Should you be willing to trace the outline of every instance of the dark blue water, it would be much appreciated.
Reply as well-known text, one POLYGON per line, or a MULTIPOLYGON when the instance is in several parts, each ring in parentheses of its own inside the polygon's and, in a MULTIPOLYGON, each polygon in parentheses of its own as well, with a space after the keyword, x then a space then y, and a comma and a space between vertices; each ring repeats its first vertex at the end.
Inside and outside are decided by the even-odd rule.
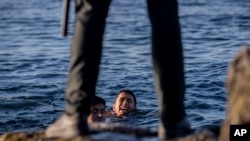
MULTIPOLYGON (((58 117, 64 108, 64 94, 65 86, 69 65, 69 48, 73 30, 73 0, 72 2, 70 22, 70 35, 65 38, 60 38, 60 21, 62 0, 43 0, 39 1, 35 0, 29 0, 29 2, 17 0, 0 0, 0 134, 9 131, 30 131, 45 128, 58 117)), ((241 45, 250 43, 250 1, 246 0, 180 0, 179 3, 183 42, 184 47, 186 80, 186 98, 185 102, 186 106, 187 116, 193 127, 211 124, 219 124, 225 115, 224 108, 226 105, 226 91, 224 87, 226 76, 226 70, 229 62, 241 45)), ((158 116, 154 114, 157 110, 157 102, 152 77, 150 51, 150 25, 146 11, 146 4, 144 0, 113 0, 107 21, 107 29, 105 34, 103 58, 97 88, 97 95, 102 96, 107 102, 109 108, 112 104, 115 96, 120 89, 127 88, 132 89, 136 94, 138 101, 139 114, 133 124, 137 125, 155 127, 158 123, 158 116)))

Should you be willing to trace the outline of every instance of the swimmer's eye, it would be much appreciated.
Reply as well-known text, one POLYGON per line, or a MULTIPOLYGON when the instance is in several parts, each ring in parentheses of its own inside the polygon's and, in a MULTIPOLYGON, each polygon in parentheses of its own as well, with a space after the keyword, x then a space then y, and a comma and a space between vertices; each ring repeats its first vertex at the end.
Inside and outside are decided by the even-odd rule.
POLYGON ((96 109, 91 110, 92 113, 97 113, 99 111, 96 109))
POLYGON ((121 97, 120 102, 124 101, 124 98, 122 98, 121 97))
POLYGON ((105 110, 101 110, 101 114, 105 114, 105 110))

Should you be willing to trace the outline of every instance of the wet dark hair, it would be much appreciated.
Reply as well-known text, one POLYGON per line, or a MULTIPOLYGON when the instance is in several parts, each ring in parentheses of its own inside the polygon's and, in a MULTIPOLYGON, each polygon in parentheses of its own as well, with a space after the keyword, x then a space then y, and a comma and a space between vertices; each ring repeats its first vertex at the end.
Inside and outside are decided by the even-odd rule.
POLYGON ((106 108, 106 101, 102 98, 98 96, 94 96, 93 103, 92 101, 91 107, 92 107, 98 104, 103 104, 106 108))
POLYGON ((127 89, 123 89, 119 91, 116 96, 115 99, 114 103, 115 103, 119 95, 123 92, 129 94, 133 97, 135 105, 136 108, 136 105, 137 101, 135 95, 131 90, 127 89))

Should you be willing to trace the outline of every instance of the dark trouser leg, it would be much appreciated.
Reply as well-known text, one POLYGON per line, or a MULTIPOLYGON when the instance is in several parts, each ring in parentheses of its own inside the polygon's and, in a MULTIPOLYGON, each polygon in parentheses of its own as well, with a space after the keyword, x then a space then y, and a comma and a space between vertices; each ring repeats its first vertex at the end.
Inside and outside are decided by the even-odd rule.
POLYGON ((72 41, 71 49, 70 68, 68 77, 68 81, 66 95, 66 102, 65 113, 50 126, 46 129, 45 133, 47 137, 54 137, 71 138, 76 136, 88 134, 87 117, 89 113, 90 109, 90 105, 95 94, 95 88, 98 76, 100 60, 101 58, 103 36, 104 32, 105 24, 105 20, 107 16, 110 0, 75 0, 76 12, 75 30, 72 41))
POLYGON ((80 112, 88 114, 90 107, 90 103, 92 98, 95 94, 95 88, 98 76, 100 60, 101 60, 102 48, 103 37, 105 25, 105 20, 107 16, 109 6, 111 0, 75 0, 76 10, 76 15, 75 28, 71 46, 70 71, 69 71, 67 87, 66 96, 66 111, 68 114, 72 114, 80 112))
POLYGON ((160 119, 161 121, 160 126, 162 126, 163 133, 158 133, 166 135, 158 135, 162 138, 172 138, 180 135, 171 129, 176 127, 180 122, 184 120, 185 118, 184 97, 185 89, 184 72, 183 55, 180 28, 178 16, 178 7, 177 0, 147 0, 148 6, 148 12, 149 16, 152 26, 152 52, 153 66, 154 76, 158 99, 159 105, 160 119))

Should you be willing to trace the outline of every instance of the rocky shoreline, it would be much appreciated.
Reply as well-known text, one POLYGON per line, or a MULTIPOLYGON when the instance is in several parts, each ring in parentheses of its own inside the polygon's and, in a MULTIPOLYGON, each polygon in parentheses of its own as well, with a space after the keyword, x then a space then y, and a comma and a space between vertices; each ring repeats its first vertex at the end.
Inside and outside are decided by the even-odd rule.
MULTIPOLYGON (((91 131, 90 135, 84 137, 80 136, 69 139, 57 138, 47 138, 44 132, 44 130, 33 132, 26 132, 6 133, 0 137, 0 141, 156 141, 158 140, 157 135, 157 131, 150 128, 139 127, 135 127, 118 124, 97 123, 90 125, 91 131)), ((204 129, 202 130, 197 131, 192 134, 188 136, 171 140, 172 141, 216 141, 218 137, 216 134, 215 130, 210 130, 204 129)), ((219 129, 218 127, 215 128, 219 129)))

